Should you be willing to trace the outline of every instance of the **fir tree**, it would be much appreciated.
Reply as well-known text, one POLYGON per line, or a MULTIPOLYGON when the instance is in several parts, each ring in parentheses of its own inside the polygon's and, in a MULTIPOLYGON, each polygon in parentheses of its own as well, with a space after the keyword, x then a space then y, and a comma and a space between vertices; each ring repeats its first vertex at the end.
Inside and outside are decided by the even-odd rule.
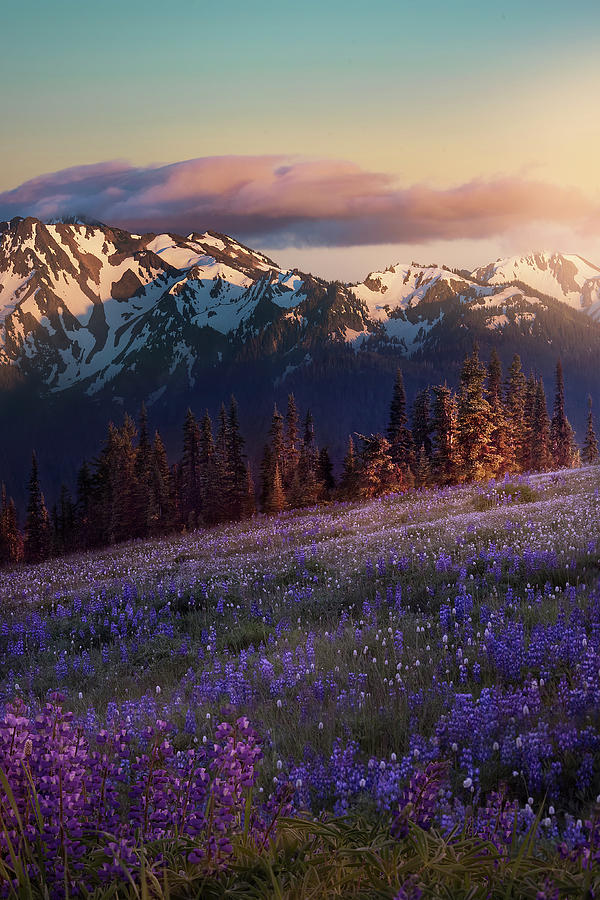
POLYGON ((460 458, 461 478, 466 481, 480 480, 492 476, 496 471, 498 462, 491 439, 493 429, 491 411, 485 390, 486 370, 479 358, 477 346, 470 355, 465 358, 461 372, 457 406, 457 419, 456 424, 458 452, 460 458))
POLYGON ((385 437, 379 434, 367 436, 361 436, 362 444, 360 451, 357 471, 358 477, 357 481, 359 497, 370 498, 401 488, 402 483, 402 475, 398 466, 394 464, 391 455, 391 445, 385 437))
POLYGON ((23 552, 23 542, 18 526, 17 512, 13 499, 7 497, 5 485, 2 483, 0 505, 0 565, 15 564, 21 560, 23 552))
POLYGON ((581 455, 582 460, 585 465, 594 465, 598 463, 600 458, 598 443, 595 432, 592 408, 592 398, 588 395, 588 409, 586 433, 581 455))
POLYGON ((274 470, 272 450, 269 443, 264 446, 260 470, 260 507, 263 512, 267 512, 269 508, 273 487, 274 470))
POLYGON ((427 487, 432 481, 431 461, 426 451, 424 444, 421 444, 415 460, 414 475, 415 487, 420 488, 427 487))
POLYGON ((556 368, 556 388, 553 415, 551 423, 551 450, 555 466, 561 468, 570 467, 573 463, 575 451, 573 430, 566 416, 562 364, 559 358, 556 368))
POLYGON ((535 458, 536 450, 536 436, 535 432, 536 424, 536 406, 538 390, 538 385, 537 380, 533 372, 531 371, 526 383, 524 398, 520 462, 520 467, 521 471, 531 471, 536 468, 536 462, 535 458))
POLYGON ((174 518, 172 476, 163 442, 158 431, 156 431, 152 445, 151 486, 153 501, 154 518, 151 523, 152 530, 158 533, 167 531, 172 527, 174 518))
POLYGON ((32 465, 28 488, 28 499, 24 549, 25 560, 29 563, 34 563, 46 559, 50 551, 51 539, 49 518, 40 484, 37 459, 35 451, 32 455, 32 465))
POLYGON ((413 440, 411 432, 407 425, 408 419, 406 411, 406 397, 402 373, 398 367, 391 401, 389 423, 387 429, 387 435, 390 445, 390 450, 392 461, 405 470, 410 469, 413 462, 413 440))
POLYGON ((221 522, 230 517, 230 508, 233 491, 233 474, 229 465, 230 461, 229 452, 230 447, 229 424, 225 406, 223 402, 220 409, 217 432, 215 443, 215 450, 212 480, 214 484, 214 491, 211 522, 221 522))
POLYGON ((265 512, 272 514, 280 512, 285 508, 286 502, 281 474, 278 463, 276 463, 272 479, 272 484, 265 509, 265 512))
POLYGON ((241 433, 239 423, 237 402, 232 395, 230 405, 227 438, 227 461, 229 478, 228 517, 237 521, 246 515, 247 497, 247 469, 244 450, 244 440, 241 433))
POLYGON ((456 445, 456 403, 449 388, 445 384, 433 387, 434 398, 432 420, 433 448, 433 469, 436 482, 443 485, 451 484, 456 481, 458 463, 456 445))
POLYGON ((314 504, 318 500, 319 487, 317 475, 318 453, 315 440, 314 423, 311 412, 307 410, 303 432, 303 438, 298 466, 297 494, 293 499, 293 505, 306 506, 314 504))
POLYGON ((284 467, 283 474, 284 486, 287 491, 293 481, 297 470, 299 459, 299 451, 298 447, 299 435, 299 420, 294 395, 290 394, 288 397, 287 409, 285 422, 284 457, 284 467))
POLYGON ((181 512, 182 524, 188 527, 193 527, 197 525, 202 515, 203 499, 203 487, 202 480, 205 475, 203 468, 205 461, 202 457, 201 450, 201 436, 198 424, 190 408, 187 409, 183 429, 183 454, 181 460, 180 478, 181 500, 181 512))
POLYGON ((212 423, 207 409, 200 425, 199 440, 199 477, 201 518, 205 524, 212 524, 218 521, 221 507, 221 501, 219 495, 221 474, 212 428, 212 423))
POLYGON ((551 433, 550 420, 548 415, 545 392, 542 377, 537 382, 533 413, 532 441, 530 449, 532 468, 537 471, 547 471, 553 468, 553 458, 551 448, 551 433))
POLYGON ((514 446, 509 433, 509 416, 503 400, 502 381, 502 366, 497 351, 493 348, 488 366, 487 383, 487 397, 490 409, 491 429, 490 439, 493 450, 493 456, 497 462, 496 469, 491 473, 495 476, 514 470, 515 464, 514 446))
POLYGON ((349 435, 347 452, 343 462, 343 470, 339 488, 339 492, 342 497, 346 499, 356 499, 358 496, 358 481, 357 460, 353 438, 349 435))
POLYGON ((139 417, 138 428, 138 442, 136 451, 134 468, 135 474, 134 493, 135 521, 134 534, 140 536, 147 535, 152 528, 157 516, 154 500, 154 494, 150 488, 152 476, 153 460, 152 447, 148 433, 148 421, 147 412, 144 404, 142 404, 139 417))
POLYGON ((94 488, 94 480, 87 462, 84 460, 77 474, 75 516, 76 545, 81 549, 88 549, 99 537, 96 524, 93 520, 94 488))
POLYGON ((512 460, 511 470, 518 471, 525 471, 527 467, 528 449, 525 416, 525 408, 527 385, 526 379, 521 367, 521 361, 519 356, 515 354, 509 370, 506 388, 507 430, 510 437, 510 441, 512 460))
POLYGON ((254 481, 249 463, 246 464, 246 485, 243 510, 243 518, 251 518, 256 512, 255 493, 254 481))
POLYGON ((431 421, 430 394, 429 389, 425 389, 417 393, 414 402, 412 414, 412 432, 415 448, 423 448, 428 459, 432 458, 431 421))
POLYGON ((329 455, 328 449, 325 447, 320 450, 318 458, 318 469, 317 480, 322 484, 323 495, 324 499, 330 499, 331 495, 335 488, 335 479, 333 475, 333 465, 329 455))

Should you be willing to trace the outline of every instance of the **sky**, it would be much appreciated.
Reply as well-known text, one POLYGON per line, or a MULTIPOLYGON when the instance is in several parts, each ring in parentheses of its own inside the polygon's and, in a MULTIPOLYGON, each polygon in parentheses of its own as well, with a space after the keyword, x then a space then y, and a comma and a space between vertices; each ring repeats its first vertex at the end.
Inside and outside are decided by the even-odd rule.
POLYGON ((509 253, 545 246, 583 254, 600 263, 600 107, 600 4, 595 0, 507 2, 348 0, 217 2, 210 0, 105 0, 101 5, 59 0, 0 0, 4 38, 0 64, 0 216, 83 214, 136 230, 227 231, 285 263, 347 281, 406 258, 472 267, 509 253))

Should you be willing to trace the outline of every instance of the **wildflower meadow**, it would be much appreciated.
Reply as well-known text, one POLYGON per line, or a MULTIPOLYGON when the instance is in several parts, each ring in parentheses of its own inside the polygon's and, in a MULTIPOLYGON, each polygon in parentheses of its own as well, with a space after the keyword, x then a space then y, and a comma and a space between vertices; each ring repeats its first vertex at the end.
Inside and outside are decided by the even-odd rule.
POLYGON ((143 540, 0 572, 0 895, 7 897, 216 897, 531 898, 600 897, 600 468, 593 466, 465 486, 438 487, 382 496, 366 502, 337 502, 153 540, 143 540))

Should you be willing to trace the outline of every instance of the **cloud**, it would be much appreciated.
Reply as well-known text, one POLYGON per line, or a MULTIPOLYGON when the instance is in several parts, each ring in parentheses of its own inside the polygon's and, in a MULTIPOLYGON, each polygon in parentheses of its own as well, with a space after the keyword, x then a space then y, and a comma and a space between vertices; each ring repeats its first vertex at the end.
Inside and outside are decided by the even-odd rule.
POLYGON ((204 157, 163 166, 136 167, 119 160, 71 168, 38 177, 0 195, 0 219, 30 215, 45 219, 66 215, 83 215, 139 232, 168 230, 180 233, 210 229, 232 234, 242 240, 278 246, 344 246, 493 237, 536 222, 566 225, 581 232, 600 231, 600 206, 579 191, 520 177, 499 177, 474 181, 441 190, 422 184, 403 187, 389 174, 370 172, 346 161, 304 159, 277 155, 204 157))

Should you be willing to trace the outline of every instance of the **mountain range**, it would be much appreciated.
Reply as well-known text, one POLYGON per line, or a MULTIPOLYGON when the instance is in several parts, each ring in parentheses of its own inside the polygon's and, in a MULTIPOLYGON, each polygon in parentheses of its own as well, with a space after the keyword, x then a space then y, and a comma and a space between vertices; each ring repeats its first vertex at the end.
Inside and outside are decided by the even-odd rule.
MULTIPOLYGON (((501 259, 471 271, 414 262, 393 265, 355 285, 329 281, 295 269, 284 269, 271 259, 228 236, 210 231, 183 236, 167 233, 140 235, 102 224, 74 220, 45 223, 35 218, 16 218, 0 224, 0 409, 21 459, 28 442, 40 445, 40 429, 59 445, 88 452, 86 437, 97 440, 101 423, 145 402, 172 443, 186 403, 213 410, 233 391, 253 409, 247 416, 251 434, 264 428, 273 402, 292 390, 327 423, 336 410, 338 428, 324 436, 336 452, 343 431, 381 427, 394 368, 401 363, 409 389, 444 380, 455 383, 463 353, 477 340, 484 351, 494 344, 506 364, 514 352, 548 378, 559 354, 563 359, 579 421, 587 392, 595 393, 600 352, 600 267, 579 256, 546 251, 501 259), (81 436, 78 426, 82 420, 89 424, 81 436)), ((9 471, 20 468, 7 447, 0 460, 9 471)))

